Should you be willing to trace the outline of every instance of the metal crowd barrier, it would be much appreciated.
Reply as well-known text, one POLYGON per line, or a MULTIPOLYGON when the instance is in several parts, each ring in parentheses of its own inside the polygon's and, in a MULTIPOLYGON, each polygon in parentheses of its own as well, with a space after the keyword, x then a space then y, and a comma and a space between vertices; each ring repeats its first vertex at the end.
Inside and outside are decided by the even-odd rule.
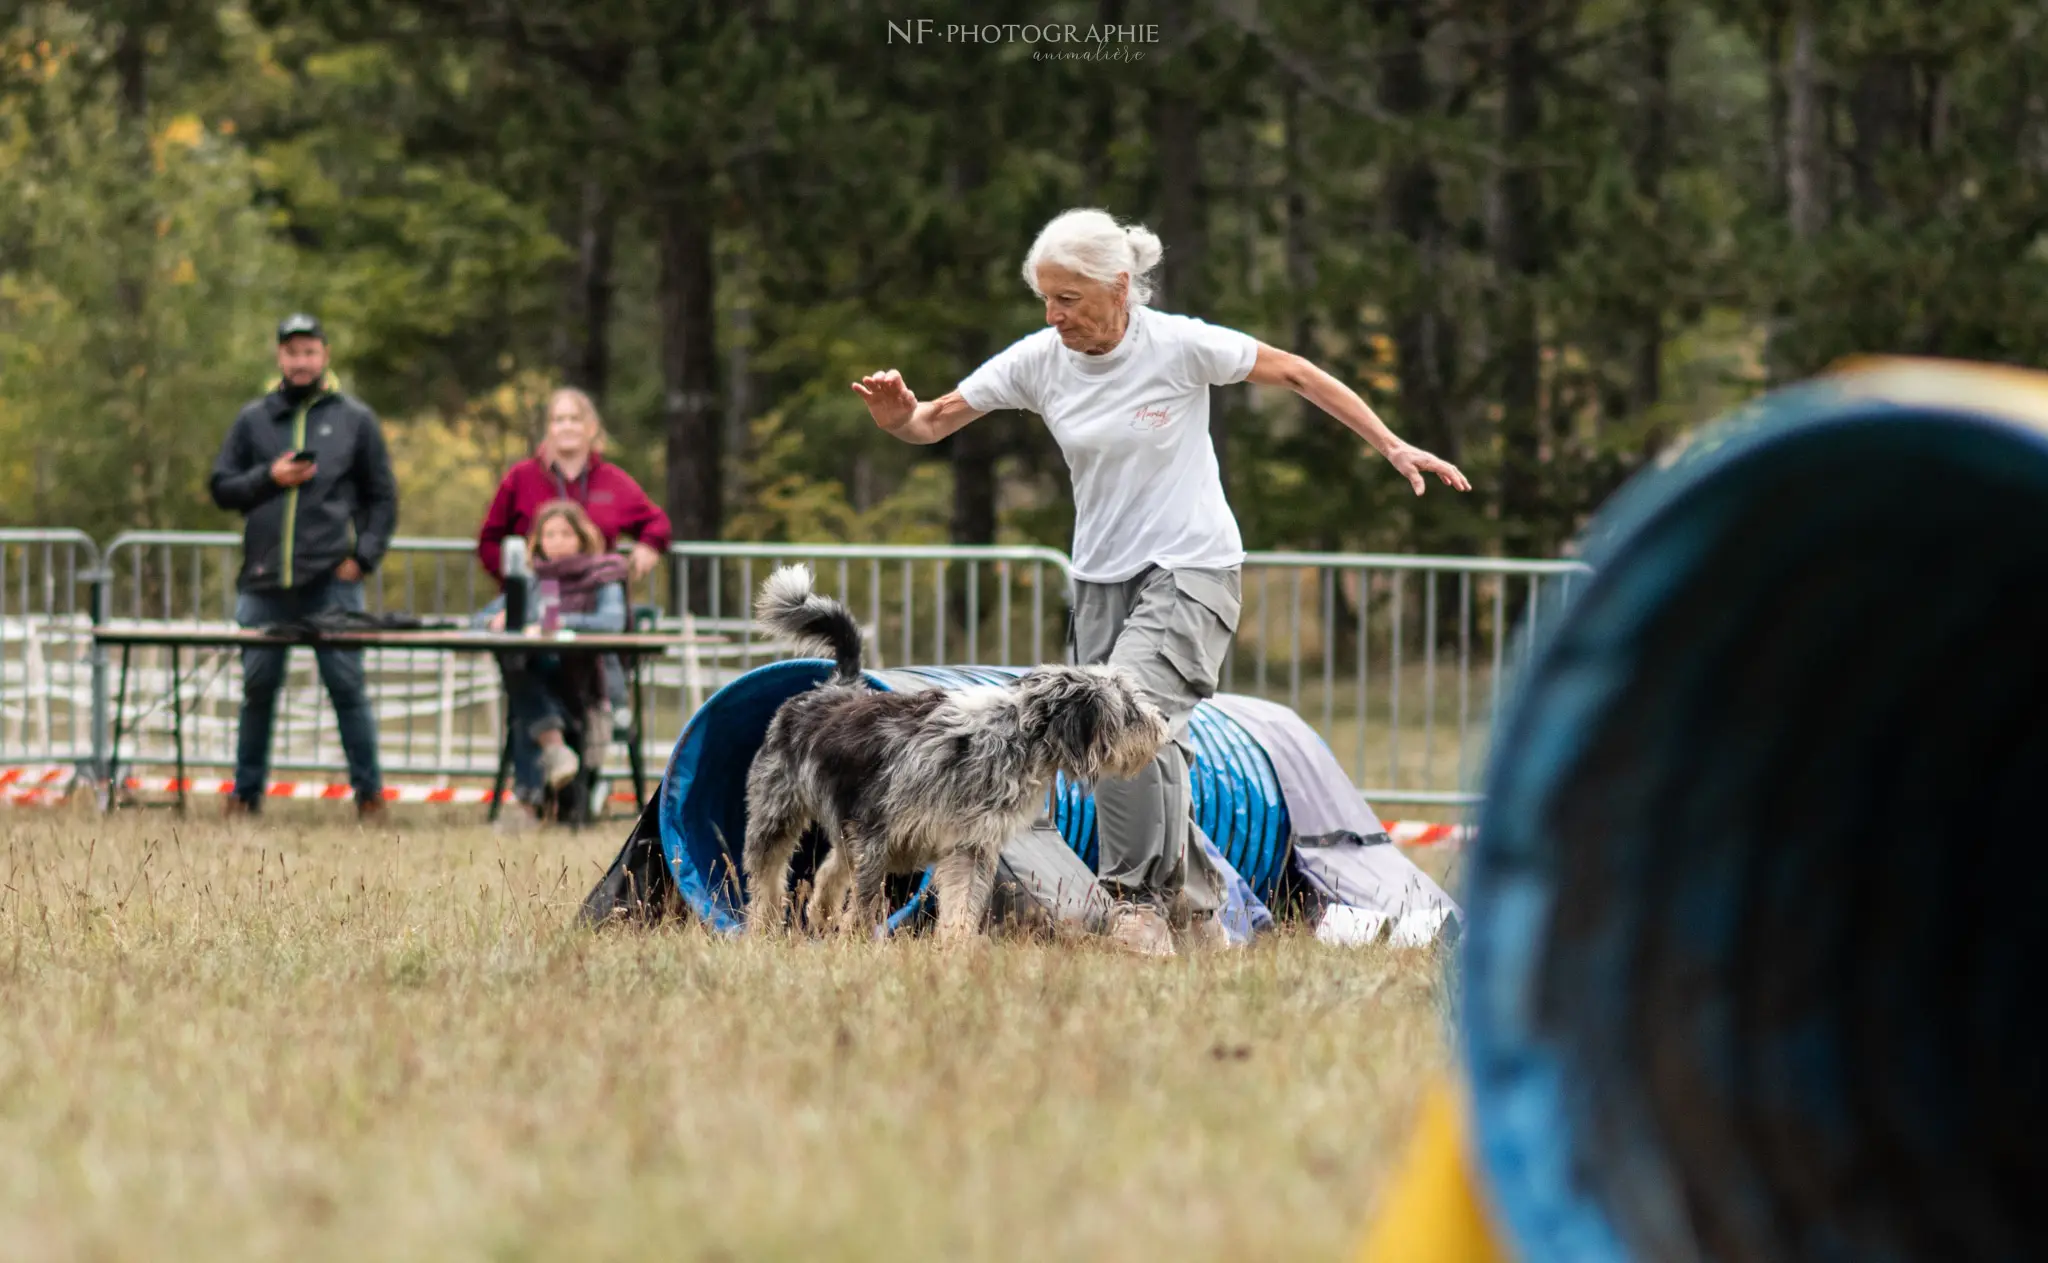
POLYGON ((0 776, 9 767, 90 763, 104 736, 94 725, 104 720, 103 671, 96 673, 91 637, 93 595, 101 558, 97 544, 81 532, 62 529, 0 529, 0 776))
MULTIPOLYGON (((810 562, 822 591, 845 601, 863 621, 870 665, 953 658, 1006 665, 1029 665, 1063 653, 1068 560, 1056 550, 1026 547, 880 546, 686 543, 674 545, 662 566, 633 586, 632 603, 660 629, 697 632, 724 642, 648 661, 644 686, 646 758, 661 768, 676 736, 705 697, 733 676, 787 653, 753 628, 750 613, 757 585, 777 564, 810 562)), ((485 656, 373 649, 366 664, 386 778, 484 776, 496 768, 501 718, 497 666, 485 656)), ((241 540, 232 533, 131 532, 107 546, 105 606, 110 621, 231 627, 241 540)), ((465 618, 495 595, 496 585, 477 565, 472 541, 400 537, 364 585, 371 610, 402 610, 427 618, 465 618)), ((342 772, 344 765, 312 654, 294 653, 284 687, 273 744, 273 772, 342 772)), ((240 688, 237 655, 216 653, 186 674, 183 694, 189 767, 231 768, 240 688)), ((130 671, 134 737, 124 739, 123 763, 144 765, 171 757, 168 656, 138 649, 130 671)), ((624 765, 624 751, 613 751, 606 765, 624 765)))
POLYGON ((1243 570, 1243 612, 1223 681, 1224 689, 1286 703, 1315 725, 1371 802, 1473 806, 1492 714, 1528 632, 1559 611, 1588 568, 1576 562, 1444 557, 1275 552, 1250 555, 1243 570))
MULTIPOLYGON (((1243 612, 1222 687, 1289 704, 1316 726, 1374 803, 1471 805, 1491 717, 1526 631, 1559 611, 1586 567, 1569 561, 1264 552, 1246 559, 1243 612)), ((1065 658, 1070 562, 1048 548, 696 542, 675 544, 661 566, 633 586, 632 600, 643 623, 717 639, 647 663, 643 728, 649 765, 658 769, 697 705, 726 681, 789 652, 754 629, 749 612, 760 581, 778 564, 810 562, 822 591, 846 602, 863 624, 869 666, 941 661, 1018 666, 1065 658)), ((106 621, 232 626, 241 539, 230 532, 127 532, 100 550, 78 531, 0 531, 0 767, 53 762, 103 767, 109 681, 89 648, 95 598, 106 621)), ((387 778, 487 776, 495 767, 502 720, 497 667, 488 657, 377 649, 367 662, 387 778)), ((467 617, 496 593, 469 540, 400 538, 365 587, 368 606, 438 619, 467 617)), ((342 773, 344 764, 311 652, 292 654, 273 750, 273 774, 342 773)), ((185 674, 189 766, 230 768, 240 690, 239 656, 219 653, 185 674)), ((169 762, 168 663, 139 649, 131 666, 126 765, 169 762)))
POLYGON ((758 665, 788 656, 789 647, 766 639, 752 623, 751 611, 760 582, 779 565, 802 562, 812 567, 818 591, 843 601, 864 627, 864 661, 869 667, 955 661, 1022 667, 1064 657, 1070 562, 1057 550, 1027 546, 869 545, 692 542, 673 544, 664 570, 637 597, 661 610, 661 627, 718 638, 723 642, 687 650, 657 665, 648 693, 648 733, 654 738, 653 765, 662 767, 677 735, 706 695, 758 665))
MULTIPOLYGON (((242 536, 230 532, 137 531, 120 534, 106 546, 104 567, 110 577, 106 613, 112 619, 166 622, 233 622, 242 536)), ((372 609, 406 610, 425 618, 466 616, 496 595, 496 584, 477 565, 473 540, 401 537, 394 540, 382 565, 365 582, 365 598, 372 609)))
MULTIPOLYGON (((380 760, 387 779, 487 776, 495 770, 502 733, 501 690, 496 662, 487 656, 416 650, 368 650, 366 670, 380 734, 380 760)), ((233 627, 242 538, 233 532, 126 532, 107 544, 105 618, 116 625, 140 622, 210 628, 233 627)), ((402 610, 429 619, 465 618, 496 594, 496 584, 478 567, 472 540, 399 537, 363 586, 370 610, 402 610)), ((276 779, 307 771, 340 776, 346 766, 312 652, 291 653, 274 731, 271 767, 276 779)), ((239 654, 187 652, 183 686, 188 768, 232 769, 241 687, 239 654)), ((171 752, 168 654, 138 647, 132 658, 122 761, 130 767, 168 762, 171 752)))

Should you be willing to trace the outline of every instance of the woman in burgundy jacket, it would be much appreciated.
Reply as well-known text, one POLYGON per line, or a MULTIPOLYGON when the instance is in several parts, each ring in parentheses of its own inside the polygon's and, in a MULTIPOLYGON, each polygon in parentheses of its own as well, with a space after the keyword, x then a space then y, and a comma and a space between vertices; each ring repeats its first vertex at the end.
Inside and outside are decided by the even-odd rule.
POLYGON ((502 542, 509 537, 526 537, 531 531, 536 511, 550 500, 567 499, 579 503, 602 534, 607 549, 615 546, 621 535, 635 540, 630 559, 631 577, 637 581, 655 568, 672 540, 670 519, 625 471, 603 460, 604 433, 600 416, 588 394, 575 388, 560 388, 549 397, 547 435, 535 455, 512 466, 501 483, 480 530, 478 554, 484 569, 496 578, 502 578, 502 542))

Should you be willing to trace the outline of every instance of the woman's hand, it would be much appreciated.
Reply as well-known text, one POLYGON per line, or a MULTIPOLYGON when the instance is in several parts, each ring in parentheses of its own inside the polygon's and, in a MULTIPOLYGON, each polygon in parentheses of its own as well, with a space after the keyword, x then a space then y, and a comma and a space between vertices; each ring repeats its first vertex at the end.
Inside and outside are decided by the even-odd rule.
POLYGON ((636 541, 631 551, 629 559, 629 567, 631 578, 637 582, 654 570, 661 560, 661 554, 658 550, 643 542, 636 541))
POLYGON ((1405 443, 1398 443, 1385 454, 1393 468, 1407 479, 1417 496, 1424 494, 1427 474, 1435 474, 1446 484, 1460 491, 1471 491, 1471 485, 1462 472, 1449 462, 1421 449, 1405 443))
POLYGON ((969 406, 957 390, 928 403, 920 403, 896 370, 887 370, 864 378, 852 385, 852 390, 861 395, 877 425, 892 436, 910 443, 924 445, 935 443, 956 432, 984 414, 969 406))
POLYGON ((493 615, 487 626, 490 631, 499 632, 504 630, 506 618, 505 611, 501 609, 493 615))
POLYGON ((886 370, 866 377, 852 385, 852 389, 861 396, 877 425, 888 433, 896 434, 911 425, 919 402, 897 370, 886 370))

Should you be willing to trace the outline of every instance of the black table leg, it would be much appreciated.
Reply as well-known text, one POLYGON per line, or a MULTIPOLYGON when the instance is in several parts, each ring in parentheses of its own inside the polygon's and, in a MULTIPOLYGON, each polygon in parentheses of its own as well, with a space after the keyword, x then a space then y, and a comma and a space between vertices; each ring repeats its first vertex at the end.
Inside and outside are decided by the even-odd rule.
POLYGON ((646 780, 642 747, 645 729, 645 712, 643 678, 643 660, 641 655, 633 654, 628 658, 633 710, 633 721, 628 730, 629 763, 633 784, 637 811, 644 811, 646 802, 646 780))
POLYGON ((133 645, 123 642, 121 650, 121 661, 109 753, 107 801, 105 810, 110 812, 118 806, 122 783, 119 755, 125 715, 125 700, 128 684, 130 660, 133 645))
POLYGON ((495 823, 500 815, 503 795, 512 758, 514 729, 508 696, 506 700, 506 717, 503 740, 487 813, 487 823, 495 823))
POLYGON ((171 695, 173 716, 177 810, 182 815, 186 813, 187 805, 186 774, 183 735, 182 680, 181 652, 178 645, 174 644, 170 646, 171 662, 171 695))

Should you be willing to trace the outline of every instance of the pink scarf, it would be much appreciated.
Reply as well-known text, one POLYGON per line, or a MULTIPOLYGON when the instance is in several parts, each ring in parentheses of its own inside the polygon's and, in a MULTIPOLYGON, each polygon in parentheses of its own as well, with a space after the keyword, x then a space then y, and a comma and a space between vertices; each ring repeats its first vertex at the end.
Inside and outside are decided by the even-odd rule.
POLYGON ((607 584, 626 582, 630 572, 626 559, 613 553, 597 554, 578 553, 555 559, 543 559, 535 563, 533 570, 537 580, 552 580, 559 585, 561 610, 565 613, 584 614, 595 612, 599 591, 607 584))

